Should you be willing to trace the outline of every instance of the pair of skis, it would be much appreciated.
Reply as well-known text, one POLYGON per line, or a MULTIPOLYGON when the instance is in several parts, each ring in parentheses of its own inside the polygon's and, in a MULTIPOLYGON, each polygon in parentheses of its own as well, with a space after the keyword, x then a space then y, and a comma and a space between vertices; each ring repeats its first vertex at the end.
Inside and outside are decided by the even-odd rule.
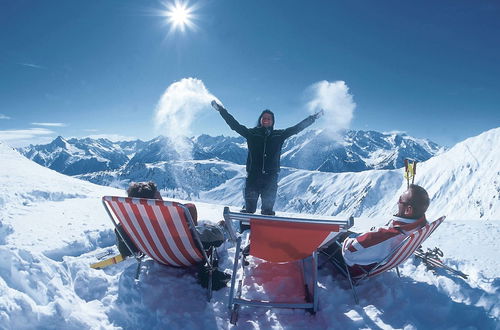
POLYGON ((100 261, 97 262, 90 265, 91 268, 97 269, 101 269, 106 267, 112 265, 119 263, 125 260, 127 258, 121 254, 116 255, 112 257, 105 259, 104 260, 105 257, 110 255, 112 253, 110 252, 106 252, 102 254, 97 256, 97 257, 100 261))
POLYGON ((425 253, 422 248, 421 247, 415 251, 414 256, 420 259, 426 265, 428 270, 435 270, 436 268, 440 268, 454 275, 460 276, 464 279, 468 279, 468 275, 458 270, 452 268, 446 265, 439 258, 443 256, 443 252, 439 248, 429 249, 425 253))

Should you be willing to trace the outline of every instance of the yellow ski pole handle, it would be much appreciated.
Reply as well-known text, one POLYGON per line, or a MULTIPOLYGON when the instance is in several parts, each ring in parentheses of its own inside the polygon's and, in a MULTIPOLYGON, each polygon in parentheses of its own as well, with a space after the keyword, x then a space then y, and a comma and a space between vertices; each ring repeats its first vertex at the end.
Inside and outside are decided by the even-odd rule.
POLYGON ((407 180, 409 180, 413 178, 415 174, 414 167, 415 163, 409 163, 406 170, 404 175, 407 180))
POLYGON ((410 184, 410 179, 412 184, 414 183, 414 181, 416 174, 416 167, 418 162, 416 161, 411 162, 407 159, 404 160, 405 168, 404 177, 407 181, 407 188, 409 188, 410 184))
POLYGON ((119 254, 115 256, 101 261, 90 265, 91 268, 98 269, 104 268, 111 265, 116 264, 125 260, 125 258, 123 255, 119 254))

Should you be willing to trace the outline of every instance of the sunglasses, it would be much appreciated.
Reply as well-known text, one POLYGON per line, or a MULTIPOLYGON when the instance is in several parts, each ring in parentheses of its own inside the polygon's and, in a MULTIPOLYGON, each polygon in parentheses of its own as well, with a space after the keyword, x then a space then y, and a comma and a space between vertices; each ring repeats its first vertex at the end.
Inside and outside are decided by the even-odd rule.
POLYGON ((401 196, 398 201, 398 204, 407 205, 412 206, 413 208, 413 204, 410 202, 406 202, 401 199, 401 196))

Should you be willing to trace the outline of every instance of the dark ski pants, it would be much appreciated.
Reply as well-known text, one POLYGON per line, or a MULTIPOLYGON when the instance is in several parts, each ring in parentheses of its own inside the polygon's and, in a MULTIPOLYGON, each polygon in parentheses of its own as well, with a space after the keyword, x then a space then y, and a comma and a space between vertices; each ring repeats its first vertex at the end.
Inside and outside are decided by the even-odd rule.
POLYGON ((262 207, 261 214, 274 215, 273 207, 275 203, 278 185, 277 186, 278 174, 258 174, 248 173, 246 179, 244 191, 245 207, 245 211, 249 213, 254 213, 256 210, 258 198, 261 197, 262 207))

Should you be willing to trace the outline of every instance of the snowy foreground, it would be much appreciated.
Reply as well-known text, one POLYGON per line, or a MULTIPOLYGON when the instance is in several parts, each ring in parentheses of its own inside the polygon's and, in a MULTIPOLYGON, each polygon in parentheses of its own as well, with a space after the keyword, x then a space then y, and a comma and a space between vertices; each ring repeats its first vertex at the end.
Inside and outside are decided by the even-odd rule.
MULTIPOLYGON (((136 264, 133 259, 100 271, 89 268, 99 254, 115 249, 112 225, 100 201, 102 195, 124 195, 123 191, 95 185, 65 176, 35 164, 0 142, 0 329, 101 329, 115 328, 138 329, 230 329, 227 306, 229 289, 216 291, 210 304, 205 301, 205 291, 196 282, 193 271, 164 267, 148 259, 143 265, 140 281, 134 282, 136 264)), ((253 308, 242 308, 237 328, 250 329, 284 328, 289 329, 356 329, 360 328, 437 329, 498 329, 500 317, 499 292, 500 285, 498 256, 500 228, 500 220, 457 220, 450 216, 426 243, 424 247, 438 246, 444 251, 446 263, 470 275, 468 281, 440 272, 434 274, 416 261, 410 260, 403 265, 401 279, 392 271, 365 282, 358 287, 360 306, 355 305, 347 282, 326 267, 320 271, 319 311, 314 317, 301 310, 272 310, 253 308)), ((260 276, 270 278, 272 285, 254 288, 259 294, 278 294, 287 286, 281 270, 259 264, 260 276)), ((199 218, 214 223, 222 219, 222 205, 197 203, 199 218)), ((374 219, 357 219, 355 231, 386 223, 386 217, 374 219)), ((229 271, 235 248, 226 242, 227 252, 222 252, 222 266, 229 271)))

